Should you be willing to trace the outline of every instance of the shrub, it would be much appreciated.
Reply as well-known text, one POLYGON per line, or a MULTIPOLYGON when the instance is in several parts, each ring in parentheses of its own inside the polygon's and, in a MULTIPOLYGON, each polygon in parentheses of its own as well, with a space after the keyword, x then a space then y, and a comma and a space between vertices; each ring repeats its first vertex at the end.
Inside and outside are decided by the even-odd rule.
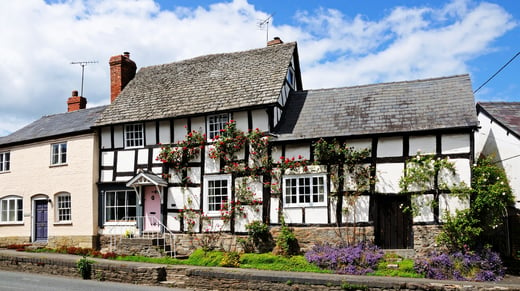
POLYGON ((341 274, 346 274, 363 275, 374 271, 384 254, 378 247, 368 242, 362 242, 351 246, 341 245, 335 246, 328 244, 318 244, 305 254, 305 258, 311 263, 315 264, 321 268, 331 270, 341 274))
POLYGON ((93 261, 87 259, 86 256, 84 256, 79 260, 77 261, 77 265, 78 271, 81 275, 83 279, 91 279, 92 267, 93 261))
POLYGON ((449 254, 432 252, 425 260, 417 260, 414 267, 417 273, 424 274, 426 278, 443 280, 452 279, 462 281, 498 281, 504 276, 505 270, 503 266, 502 261, 497 253, 489 249, 485 249, 479 253, 468 251, 460 251, 449 254))
POLYGON ((245 227, 248 232, 248 238, 239 240, 239 242, 242 246, 245 252, 253 252, 255 251, 261 253, 272 251, 274 242, 268 226, 260 221, 254 221, 245 225, 245 227))
POLYGON ((291 256, 300 254, 300 249, 298 241, 291 228, 286 225, 282 218, 282 225, 280 231, 276 240, 276 248, 273 252, 277 255, 287 256, 291 256))
POLYGON ((223 256, 221 261, 219 265, 223 267, 231 267, 236 268, 240 267, 240 253, 236 252, 225 252, 223 256))

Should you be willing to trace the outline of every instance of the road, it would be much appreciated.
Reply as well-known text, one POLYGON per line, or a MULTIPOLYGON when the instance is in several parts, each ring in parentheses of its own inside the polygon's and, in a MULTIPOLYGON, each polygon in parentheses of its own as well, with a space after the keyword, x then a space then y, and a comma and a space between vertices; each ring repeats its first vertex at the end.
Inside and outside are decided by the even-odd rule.
POLYGON ((23 291, 27 290, 50 291, 66 290, 69 291, 86 291, 93 290, 116 291, 169 291, 185 291, 189 289, 170 288, 151 286, 136 285, 110 282, 102 282, 94 280, 86 280, 57 276, 53 276, 41 275, 17 272, 0 271, 0 291, 23 291))

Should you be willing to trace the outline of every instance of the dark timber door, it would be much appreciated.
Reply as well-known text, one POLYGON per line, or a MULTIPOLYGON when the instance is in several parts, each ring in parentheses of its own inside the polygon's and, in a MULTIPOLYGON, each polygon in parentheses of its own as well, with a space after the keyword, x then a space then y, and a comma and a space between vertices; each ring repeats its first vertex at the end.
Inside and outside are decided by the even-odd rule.
POLYGON ((47 238, 48 220, 48 204, 47 200, 35 200, 35 228, 34 226, 35 234, 35 241, 47 241, 48 237, 47 238))
POLYGON ((410 215, 407 213, 403 213, 403 209, 410 205, 409 197, 401 195, 382 195, 376 197, 376 214, 375 235, 376 245, 377 245, 385 249, 404 249, 412 247, 411 232, 411 226, 412 224, 410 215))

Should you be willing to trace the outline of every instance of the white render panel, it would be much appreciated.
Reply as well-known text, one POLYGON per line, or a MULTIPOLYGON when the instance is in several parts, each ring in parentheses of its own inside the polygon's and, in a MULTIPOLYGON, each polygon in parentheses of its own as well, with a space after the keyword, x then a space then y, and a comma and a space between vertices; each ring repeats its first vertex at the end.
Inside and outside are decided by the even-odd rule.
POLYGON ((159 143, 164 144, 168 144, 172 141, 171 140, 170 122, 166 120, 167 121, 160 121, 159 124, 159 143))
POLYGON ((189 178, 192 183, 201 183, 201 168, 199 167, 189 167, 187 171, 188 178, 189 178))
POLYGON ((353 140, 348 140, 345 142, 346 146, 351 147, 358 151, 366 149, 371 149, 372 147, 372 140, 370 139, 355 139, 353 140))
POLYGON ((270 222, 273 223, 279 223, 279 207, 280 199, 276 197, 272 197, 271 199, 270 197, 270 205, 269 210, 270 222))
POLYGON ((123 148, 124 144, 124 131, 123 126, 119 125, 120 126, 114 126, 114 148, 123 148))
POLYGON ((152 173, 157 174, 157 175, 162 174, 162 167, 152 167, 151 169, 152 173))
POLYGON ((193 117, 195 118, 191 118, 191 130, 194 130, 199 132, 203 135, 206 131, 206 126, 205 117, 193 117))
POLYGON ((117 154, 117 172, 132 172, 134 171, 135 151, 131 150, 129 151, 118 151, 117 154))
POLYGON ((263 183, 260 181, 258 181, 249 177, 242 177, 240 178, 236 178, 235 181, 235 189, 238 189, 242 184, 245 178, 246 180, 246 186, 254 195, 254 199, 261 200, 262 200, 263 194, 263 183))
POLYGON ((190 209, 195 209, 200 210, 200 188, 196 187, 168 187, 168 195, 167 209, 183 209, 185 208, 190 209))
POLYGON ((434 198, 433 194, 425 194, 423 195, 417 195, 412 197, 412 204, 416 206, 418 210, 416 214, 413 218, 413 222, 433 222, 434 220, 434 215, 431 205, 432 207, 432 202, 434 198))
POLYGON ((285 222, 289 224, 294 223, 299 223, 299 224, 303 223, 302 210, 302 208, 298 207, 294 207, 296 208, 285 208, 282 213, 283 214, 285 218, 285 222))
POLYGON ((330 199, 330 203, 329 205, 331 210, 329 213, 330 221, 332 224, 336 224, 337 223, 336 216, 337 203, 338 199, 336 198, 332 198, 334 199, 330 199))
POLYGON ((445 214, 448 213, 452 216, 456 214, 456 210, 461 210, 466 209, 470 207, 470 203, 469 199, 465 198, 460 198, 454 194, 439 194, 439 207, 440 221, 445 222, 445 214))
POLYGON ((166 221, 166 226, 171 230, 176 231, 180 231, 180 214, 178 213, 168 213, 167 216, 166 221))
POLYGON ((104 166, 114 166, 114 152, 110 151, 111 152, 102 152, 101 157, 101 165, 104 166))
POLYGON ((445 170, 441 170, 439 174, 439 183, 445 183, 449 186, 456 186, 463 182, 467 186, 471 186, 471 167, 469 159, 450 159, 449 161, 454 164, 456 171, 456 175, 452 175, 452 174, 445 170))
POLYGON ((185 136, 187 133, 187 128, 186 130, 187 124, 187 119, 175 119, 174 122, 174 134, 173 143, 175 143, 184 140, 185 136))
POLYGON ((353 196, 343 198, 344 212, 343 218, 343 222, 353 223, 364 222, 369 222, 369 216, 370 196, 366 195, 362 195, 354 198, 353 196))
POLYGON ((101 182, 111 182, 113 179, 113 171, 111 170, 102 170, 101 173, 101 182))
POLYGON ((380 163, 376 165, 376 178, 375 191, 379 193, 396 193, 400 192, 399 181, 403 174, 404 168, 404 163, 380 163))
POLYGON ((422 154, 435 154, 436 152, 436 136, 413 136, 409 137, 409 155, 412 156, 416 155, 419 151, 422 154))
POLYGON ((328 222, 328 218, 327 220, 328 214, 327 208, 326 206, 324 207, 308 207, 304 208, 305 214, 306 223, 317 224, 327 224, 328 222))
POLYGON ((280 120, 283 113, 283 112, 280 108, 276 107, 274 109, 273 119, 273 123, 275 127, 276 127, 276 126, 280 120))
POLYGON ((219 161, 214 160, 209 157, 209 153, 210 151, 213 147, 212 145, 208 145, 205 149, 204 168, 204 172, 207 173, 219 173, 220 171, 220 166, 219 161))
POLYGON ((470 134, 446 134, 441 136, 442 144, 442 154, 467 153, 471 152, 470 151, 470 134))
POLYGON ((169 183, 181 183, 182 181, 182 173, 181 171, 177 171, 171 168, 168 169, 170 177, 169 179, 169 183))
POLYGON ((280 146, 273 146, 272 149, 271 155, 273 163, 274 162, 280 162, 280 158, 282 155, 282 147, 280 146))
POLYGON ((248 132, 248 115, 246 111, 240 111, 242 112, 237 112, 233 113, 233 118, 236 122, 237 129, 238 129, 246 133, 248 132))
POLYGON ((138 158, 137 163, 140 165, 147 165, 148 163, 148 156, 149 150, 147 149, 142 149, 138 150, 138 158))
MULTIPOLYGON (((355 180, 352 174, 347 171, 347 166, 345 166, 344 177, 345 175, 344 184, 344 190, 355 191, 364 190, 368 190, 369 186, 368 183, 360 185, 356 185, 355 180)), ((367 169, 368 173, 369 171, 370 164, 363 164, 362 166, 367 169)), ((333 192, 337 191, 333 188, 333 192)))
POLYGON ((241 215, 237 215, 235 221, 235 231, 238 232, 247 232, 246 225, 254 221, 262 221, 262 215, 261 206, 244 206, 243 209, 243 214, 241 215))
POLYGON ((252 121, 253 128, 251 129, 255 129, 257 128, 261 131, 269 131, 269 121, 267 111, 264 109, 260 109, 258 110, 253 110, 252 113, 252 121))
POLYGON ((161 151, 161 148, 159 147, 157 148, 153 148, 152 153, 152 163, 159 162, 156 159, 161 151))
POLYGON ((208 219, 204 219, 202 227, 202 231, 206 233, 211 232, 229 231, 230 229, 229 223, 225 223, 222 219, 215 217, 211 217, 208 219))
POLYGON ((403 152, 403 141, 402 137, 385 137, 383 138, 379 138, 377 148, 377 157, 391 157, 402 156, 403 152))
POLYGON ((112 148, 111 133, 111 128, 109 127, 103 127, 101 130, 101 148, 104 149, 108 149, 112 148))
POLYGON ((156 139, 156 123, 154 122, 146 122, 145 125, 145 139, 146 145, 153 145, 157 144, 156 139))
POLYGON ((294 157, 296 160, 300 156, 304 159, 310 159, 310 146, 307 144, 287 144, 285 150, 285 157, 290 159, 294 157))
POLYGON ((132 180, 132 176, 119 176, 117 177, 116 177, 115 181, 118 182, 126 182, 130 180, 131 178, 132 180))

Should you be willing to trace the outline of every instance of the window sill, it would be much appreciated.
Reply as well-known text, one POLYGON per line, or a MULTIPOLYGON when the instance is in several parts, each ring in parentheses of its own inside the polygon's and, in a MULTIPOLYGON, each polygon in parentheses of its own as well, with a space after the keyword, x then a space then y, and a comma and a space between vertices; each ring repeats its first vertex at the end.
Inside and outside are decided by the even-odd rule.
POLYGON ((12 172, 9 170, 7 171, 0 171, 0 174, 6 174, 12 172))
POLYGON ((0 226, 17 226, 24 225, 24 222, 0 222, 0 226))
POLYGON ((138 221, 109 221, 104 223, 104 226, 135 226, 137 222, 138 221))
POLYGON ((326 208, 327 206, 326 204, 314 205, 296 204, 298 205, 283 205, 284 208, 326 208))
POLYGON ((57 226, 72 226, 73 222, 72 224, 72 221, 66 221, 62 222, 56 222, 52 225, 57 226))
POLYGON ((62 164, 54 164, 49 166, 49 168, 53 168, 60 167, 68 166, 68 164, 66 163, 62 164))

